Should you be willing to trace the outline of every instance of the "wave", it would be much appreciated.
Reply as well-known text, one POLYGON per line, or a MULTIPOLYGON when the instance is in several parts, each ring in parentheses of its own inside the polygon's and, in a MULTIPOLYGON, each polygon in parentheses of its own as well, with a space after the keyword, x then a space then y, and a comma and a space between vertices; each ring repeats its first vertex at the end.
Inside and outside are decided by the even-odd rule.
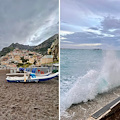
POLYGON ((77 104, 81 102, 86 102, 95 98, 95 96, 99 94, 99 93, 103 93, 109 91, 111 89, 116 87, 120 85, 120 59, 119 59, 114 51, 106 51, 105 54, 105 56, 103 60, 102 69, 98 71, 94 70, 91 70, 87 72, 88 73, 81 77, 78 77, 77 81, 76 81, 71 89, 66 93, 64 98, 61 101, 61 109, 62 111, 67 109, 68 108, 73 104, 77 104))

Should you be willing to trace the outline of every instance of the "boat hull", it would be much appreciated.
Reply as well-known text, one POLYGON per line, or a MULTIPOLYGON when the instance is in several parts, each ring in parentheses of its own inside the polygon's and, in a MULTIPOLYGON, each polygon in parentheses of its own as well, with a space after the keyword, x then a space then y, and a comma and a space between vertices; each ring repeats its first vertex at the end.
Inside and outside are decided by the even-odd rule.
MULTIPOLYGON (((58 77, 58 74, 55 75, 50 77, 48 76, 46 76, 42 78, 37 78, 31 79, 27 79, 26 82, 38 82, 50 80, 56 77, 58 77)), ((13 83, 17 82, 15 83, 25 82, 23 78, 22 80, 17 79, 19 80, 14 80, 7 78, 6 77, 7 82, 15 82, 13 83)))

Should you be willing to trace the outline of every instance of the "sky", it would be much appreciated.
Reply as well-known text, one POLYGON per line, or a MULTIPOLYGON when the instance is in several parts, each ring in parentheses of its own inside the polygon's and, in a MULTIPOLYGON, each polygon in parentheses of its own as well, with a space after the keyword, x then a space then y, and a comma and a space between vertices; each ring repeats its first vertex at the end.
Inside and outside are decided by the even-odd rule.
POLYGON ((60 26, 61 32, 60 30, 61 37, 60 35, 61 41, 61 48, 69 48, 88 49, 96 49, 100 48, 104 49, 108 48, 108 49, 112 48, 116 49, 120 49, 120 4, 120 0, 61 0, 60 5, 61 3, 60 10, 60 17, 61 15, 60 22, 60 26))
POLYGON ((18 43, 26 45, 31 45, 29 46, 37 45, 44 41, 55 34, 57 34, 59 29, 59 1, 57 0, 0 0, 0 44, 0 50, 5 47, 9 46, 12 43, 18 43))

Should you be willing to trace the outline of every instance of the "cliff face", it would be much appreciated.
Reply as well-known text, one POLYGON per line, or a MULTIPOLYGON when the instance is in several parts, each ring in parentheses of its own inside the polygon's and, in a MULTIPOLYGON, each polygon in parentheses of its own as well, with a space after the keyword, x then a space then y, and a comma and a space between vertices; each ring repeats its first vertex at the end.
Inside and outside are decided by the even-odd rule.
POLYGON ((48 54, 54 55, 53 56, 54 61, 58 61, 59 59, 59 40, 56 36, 56 39, 52 44, 50 48, 48 48, 48 54))
POLYGON ((53 35, 55 36, 50 37, 50 38, 39 45, 35 47, 34 48, 33 50, 37 52, 39 52, 44 55, 48 53, 47 52, 48 48, 50 48, 52 44, 56 39, 57 37, 58 39, 58 34, 53 35))
POLYGON ((51 44, 56 40, 56 37, 58 37, 58 34, 57 34, 53 36, 48 39, 42 43, 36 46, 23 45, 18 43, 13 43, 9 46, 2 49, 2 51, 0 51, 0 57, 5 55, 16 48, 28 50, 35 51, 40 53, 44 55, 47 54, 47 49, 50 48, 51 44))

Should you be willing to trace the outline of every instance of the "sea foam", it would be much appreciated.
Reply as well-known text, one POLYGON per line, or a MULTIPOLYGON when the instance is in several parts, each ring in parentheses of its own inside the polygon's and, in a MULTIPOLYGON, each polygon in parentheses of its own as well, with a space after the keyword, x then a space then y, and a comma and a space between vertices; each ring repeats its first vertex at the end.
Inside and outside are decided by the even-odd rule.
POLYGON ((76 82, 74 83, 72 87, 65 95, 63 99, 61 99, 61 110, 63 111, 70 107, 73 104, 77 104, 81 102, 88 102, 86 101, 94 99, 97 94, 106 92, 113 88, 114 88, 120 85, 120 60, 117 56, 114 51, 106 51, 105 54, 105 58, 104 56, 103 63, 101 69, 102 70, 95 71, 97 70, 92 70, 88 71, 85 75, 81 77, 81 76, 77 78, 76 82))

